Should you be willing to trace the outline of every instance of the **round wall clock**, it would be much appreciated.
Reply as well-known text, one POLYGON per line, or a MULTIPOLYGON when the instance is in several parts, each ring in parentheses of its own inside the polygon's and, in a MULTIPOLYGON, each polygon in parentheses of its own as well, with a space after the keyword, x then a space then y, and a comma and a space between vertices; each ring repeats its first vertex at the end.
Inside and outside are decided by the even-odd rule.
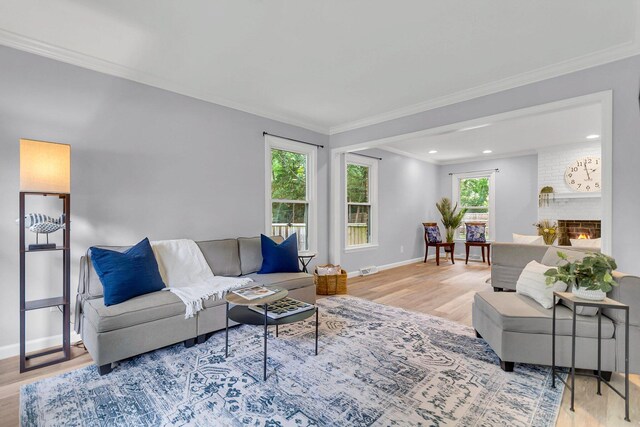
POLYGON ((600 157, 586 156, 576 160, 576 161, 567 166, 565 173, 565 180, 567 184, 573 191, 586 192, 601 192, 601 161, 600 157))

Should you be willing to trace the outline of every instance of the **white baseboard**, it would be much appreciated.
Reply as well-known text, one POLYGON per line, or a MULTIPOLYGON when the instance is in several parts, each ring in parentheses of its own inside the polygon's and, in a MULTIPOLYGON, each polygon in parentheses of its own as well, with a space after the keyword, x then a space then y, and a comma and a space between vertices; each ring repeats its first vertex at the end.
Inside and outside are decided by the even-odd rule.
MULTIPOLYGON (((32 340, 26 342, 26 351, 27 353, 57 346, 60 346, 62 342, 62 334, 58 335, 40 338, 32 340)), ((20 351, 20 346, 18 342, 0 347, 0 360, 11 357, 18 356, 20 351)), ((73 343, 80 341, 81 337, 75 331, 71 331, 70 341, 73 343)))
MULTIPOLYGON (((380 266, 377 266, 379 271, 385 270, 402 266, 425 260, 422 257, 401 261, 380 266)), ((361 276, 360 271, 353 271, 348 273, 348 278, 358 277, 361 276)), ((481 261, 481 257, 472 255, 469 258, 470 261, 481 261)), ((464 256, 460 254, 456 254, 454 259, 463 261, 465 260, 464 256)), ((435 260, 435 254, 432 254, 427 257, 427 260, 435 260)), ((445 259, 443 254, 441 256, 441 261, 445 259)))
MULTIPOLYGON (((421 256, 420 258, 416 258, 397 262, 383 265, 377 267, 379 271, 381 271, 402 266, 411 264, 423 260, 421 256)), ((348 272, 348 278, 357 277, 361 275, 359 271, 348 272)))

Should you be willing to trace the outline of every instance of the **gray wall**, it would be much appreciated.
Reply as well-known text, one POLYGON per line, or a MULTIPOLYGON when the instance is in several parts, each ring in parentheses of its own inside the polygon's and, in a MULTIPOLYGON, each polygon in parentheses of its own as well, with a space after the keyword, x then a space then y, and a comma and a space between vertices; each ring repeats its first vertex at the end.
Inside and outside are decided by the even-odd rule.
MULTIPOLYGON (((91 244, 131 244, 147 236, 152 239, 190 238, 203 239, 258 235, 264 231, 264 131, 327 145, 329 137, 288 125, 125 80, 109 76, 0 46, 0 237, 0 278, 2 297, 0 301, 0 347, 18 342, 19 295, 18 256, 18 229, 14 222, 18 215, 19 169, 19 137, 72 144, 72 290, 76 286, 78 259, 91 244)), ((325 261, 327 252, 328 180, 328 149, 319 150, 319 262, 325 261)), ((30 265, 31 297, 55 296, 55 288, 47 283, 46 276, 52 274, 59 278, 57 264, 30 265)), ((45 310, 29 317, 29 339, 60 333, 58 313, 45 310)))
MULTIPOLYGON (((452 197, 452 178, 448 173, 460 173, 479 170, 499 169, 495 176, 496 205, 495 214, 496 233, 494 239, 501 242, 512 242, 512 233, 534 235, 536 231, 533 225, 537 220, 537 176, 538 172, 537 155, 530 155, 507 158, 481 161, 439 166, 438 180, 440 197, 452 197)), ((457 253, 464 253, 464 244, 459 244, 456 249, 457 253)))
MULTIPOLYGON (((373 265, 381 266, 424 256, 424 244, 422 223, 435 215, 435 203, 437 195, 438 166, 382 150, 367 150, 363 153, 383 158, 378 167, 379 183, 378 195, 379 207, 379 246, 348 253, 344 253, 344 240, 341 247, 341 266, 351 273, 362 267, 373 265)), ((342 173, 342 192, 340 200, 344 200, 344 173, 342 173)), ((341 217, 344 218, 344 203, 341 217)))
POLYGON ((448 106, 331 136, 332 147, 341 147, 482 117, 606 90, 613 90, 613 256, 617 259, 620 270, 640 275, 640 248, 637 243, 640 238, 638 231, 630 231, 630 225, 637 222, 637 213, 640 206, 640 193, 637 189, 640 178, 640 168, 636 167, 640 155, 640 118, 638 106, 640 55, 627 59, 584 70, 448 106))

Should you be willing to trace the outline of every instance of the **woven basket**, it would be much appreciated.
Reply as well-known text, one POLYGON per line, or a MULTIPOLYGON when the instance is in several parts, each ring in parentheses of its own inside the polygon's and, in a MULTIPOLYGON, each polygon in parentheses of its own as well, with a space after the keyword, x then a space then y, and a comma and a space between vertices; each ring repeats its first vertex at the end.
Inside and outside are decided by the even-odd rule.
MULTIPOLYGON (((326 295, 347 294, 347 273, 343 268, 340 275, 331 275, 319 276, 316 269, 314 272, 314 282, 316 286, 316 294, 321 295, 326 295)), ((330 264, 321 266, 319 267, 334 267, 330 264)))

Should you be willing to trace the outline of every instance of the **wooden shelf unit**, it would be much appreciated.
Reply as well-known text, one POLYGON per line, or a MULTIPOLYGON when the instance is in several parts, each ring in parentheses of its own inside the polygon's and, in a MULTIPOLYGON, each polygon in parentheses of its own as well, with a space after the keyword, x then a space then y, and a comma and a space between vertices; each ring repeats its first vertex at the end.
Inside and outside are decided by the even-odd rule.
POLYGON ((25 372, 69 360, 71 355, 70 340, 70 217, 70 194, 30 192, 20 192, 19 204, 20 208, 20 246, 19 250, 20 256, 20 373, 25 372), (65 225, 63 232, 63 245, 50 249, 28 250, 25 241, 26 236, 25 229, 25 202, 27 196, 54 196, 62 200, 65 225), (63 272, 62 295, 49 298, 26 301, 26 266, 27 254, 38 252, 54 252, 63 251, 63 272), (62 347, 26 354, 26 312, 34 310, 44 309, 50 307, 59 307, 63 315, 62 323, 62 347), (27 365, 27 361, 58 352, 62 353, 62 357, 40 363, 31 363, 27 365))

